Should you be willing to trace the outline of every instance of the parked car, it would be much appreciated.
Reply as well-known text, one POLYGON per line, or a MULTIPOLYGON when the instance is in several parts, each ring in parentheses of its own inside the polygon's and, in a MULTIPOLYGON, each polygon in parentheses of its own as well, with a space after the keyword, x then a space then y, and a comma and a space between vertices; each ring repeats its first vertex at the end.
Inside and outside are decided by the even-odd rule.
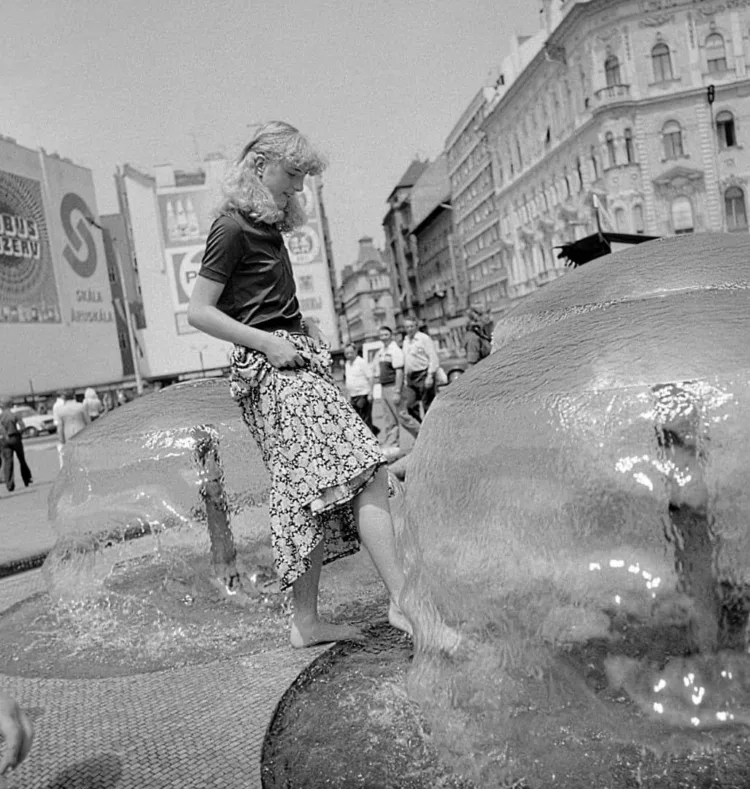
POLYGON ((49 434, 55 433, 57 428, 54 419, 51 414, 47 415, 38 414, 31 406, 20 405, 11 407, 11 411, 15 414, 23 421, 24 427, 22 434, 23 438, 32 438, 44 433, 49 434))
POLYGON ((447 384, 449 384, 461 375, 468 367, 468 363, 465 357, 439 354, 440 360, 440 365, 445 373, 447 380, 447 384))

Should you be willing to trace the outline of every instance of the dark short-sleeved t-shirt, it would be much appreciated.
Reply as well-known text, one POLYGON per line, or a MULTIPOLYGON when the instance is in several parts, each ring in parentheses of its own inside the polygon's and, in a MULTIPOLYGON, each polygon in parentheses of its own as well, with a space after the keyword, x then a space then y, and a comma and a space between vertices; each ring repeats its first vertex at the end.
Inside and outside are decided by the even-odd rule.
POLYGON ((219 310, 244 324, 266 331, 282 329, 292 332, 302 332, 302 318, 297 298, 292 266, 281 232, 275 226, 255 221, 239 212, 232 211, 221 215, 215 220, 209 232, 199 274, 208 279, 226 285, 216 305, 219 310))

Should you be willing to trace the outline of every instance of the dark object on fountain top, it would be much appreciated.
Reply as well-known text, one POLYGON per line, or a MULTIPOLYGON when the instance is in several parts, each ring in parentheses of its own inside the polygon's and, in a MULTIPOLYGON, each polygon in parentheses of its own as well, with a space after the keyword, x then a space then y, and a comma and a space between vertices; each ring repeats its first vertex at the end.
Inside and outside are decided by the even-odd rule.
POLYGON ((650 236, 608 232, 598 232, 576 241, 556 247, 554 248, 559 250, 558 259, 566 259, 566 265, 575 268, 612 252, 612 244, 625 244, 634 245, 658 239, 658 236, 650 236))

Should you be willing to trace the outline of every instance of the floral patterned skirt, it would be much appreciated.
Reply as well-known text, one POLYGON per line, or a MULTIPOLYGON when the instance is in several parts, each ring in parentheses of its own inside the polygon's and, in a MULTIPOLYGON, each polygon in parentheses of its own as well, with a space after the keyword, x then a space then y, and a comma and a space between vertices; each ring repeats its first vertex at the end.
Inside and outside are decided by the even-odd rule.
POLYGON ((277 330, 276 335, 292 341, 307 364, 303 368, 279 370, 269 363, 263 354, 235 344, 230 357, 230 388, 232 396, 241 407, 243 419, 260 449, 272 483, 269 508, 273 554, 282 589, 289 586, 310 568, 309 554, 320 541, 324 540, 324 563, 357 552, 359 543, 351 501, 371 480, 378 468, 386 463, 376 439, 336 386, 330 374, 330 353, 307 336, 277 330))

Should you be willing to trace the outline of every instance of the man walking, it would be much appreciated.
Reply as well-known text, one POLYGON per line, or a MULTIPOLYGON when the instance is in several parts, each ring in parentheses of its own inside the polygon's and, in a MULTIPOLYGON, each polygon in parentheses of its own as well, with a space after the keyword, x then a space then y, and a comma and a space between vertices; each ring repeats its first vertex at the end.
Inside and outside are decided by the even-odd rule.
POLYGON ((0 404, 3 408, 0 417, 0 441, 3 464, 3 480, 8 491, 12 492, 15 488, 14 469, 14 456, 17 456, 22 479, 27 488, 32 482, 32 474, 26 462, 22 437, 24 426, 23 422, 12 410, 12 400, 5 397, 0 404))
POLYGON ((403 410, 420 422, 423 416, 420 405, 425 415, 436 394, 435 387, 435 375, 439 365, 439 359, 433 342, 427 334, 418 330, 417 320, 413 317, 407 317, 404 322, 406 333, 403 343, 403 349, 405 373, 405 385, 406 401, 403 410))
POLYGON ((392 328, 383 325, 379 330, 379 337, 381 345, 374 358, 374 362, 377 366, 381 388, 381 399, 383 406, 384 432, 383 448, 399 448, 399 424, 415 437, 419 431, 419 422, 401 408, 404 380, 404 360, 402 351, 394 338, 392 328))
POLYGON ((472 366, 490 354, 492 345, 492 325, 490 320, 474 308, 470 308, 467 312, 467 324, 464 344, 468 364, 472 366))
POLYGON ((62 393, 63 400, 62 404, 55 404, 54 412, 58 426, 58 450, 61 468, 63 464, 63 449, 65 444, 88 425, 90 420, 84 404, 76 400, 71 390, 62 393))
POLYGON ((374 434, 376 431, 372 422, 373 378, 371 370, 362 357, 358 355, 355 345, 350 343, 344 346, 345 366, 345 388, 351 404, 354 409, 374 434))

